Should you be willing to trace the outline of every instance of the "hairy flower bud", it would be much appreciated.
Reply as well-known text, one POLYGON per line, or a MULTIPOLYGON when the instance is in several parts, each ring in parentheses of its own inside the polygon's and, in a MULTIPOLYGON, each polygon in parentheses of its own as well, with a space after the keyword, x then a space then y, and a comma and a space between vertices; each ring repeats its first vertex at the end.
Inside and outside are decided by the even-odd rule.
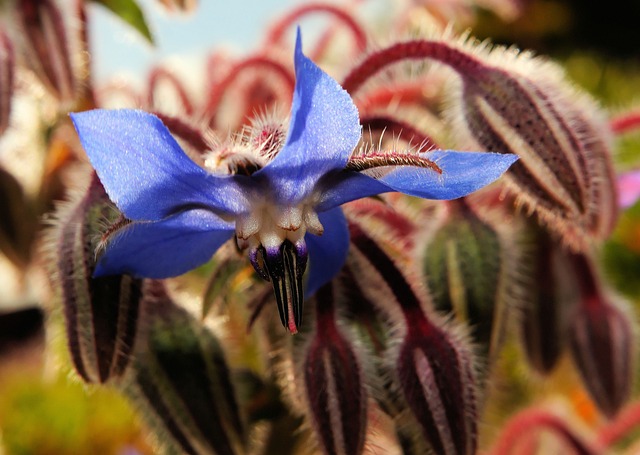
POLYGON ((599 409, 608 417, 614 417, 630 396, 633 379, 635 351, 635 340, 631 320, 621 309, 607 301, 590 260, 582 254, 576 254, 571 257, 580 285, 581 297, 580 306, 574 319, 570 333, 571 351, 578 370, 586 387, 599 409))
POLYGON ((380 284, 371 284, 376 287, 384 282, 387 288, 379 299, 391 298, 395 307, 395 312, 400 312, 406 331, 399 347, 391 350, 389 357, 393 376, 425 439, 437 454, 475 454, 477 444, 476 381, 472 356, 463 336, 458 335, 453 328, 434 323, 425 313, 422 307, 422 300, 395 263, 376 242, 357 225, 353 223, 350 227, 354 253, 363 260, 362 266, 375 269, 380 284))
POLYGON ((84 197, 61 215, 57 231, 53 240, 55 249, 56 285, 61 295, 68 345, 72 362, 77 372, 85 381, 103 383, 123 374, 129 362, 136 334, 141 294, 141 280, 125 275, 117 275, 94 278, 95 252, 104 225, 118 215, 94 173, 84 197))
POLYGON ((517 55, 497 48, 485 58, 475 58, 465 52, 465 58, 474 60, 458 66, 462 80, 461 99, 453 104, 456 118, 464 124, 472 142, 489 151, 518 154, 521 159, 510 170, 507 177, 520 201, 537 213, 541 220, 561 236, 565 242, 575 248, 584 249, 590 239, 602 240, 611 233, 617 216, 616 195, 608 126, 595 103, 584 94, 579 94, 565 82, 558 67, 523 54, 517 55))
POLYGON ((367 418, 366 410, 367 398, 363 382, 361 367, 358 358, 348 340, 341 332, 335 320, 335 299, 334 288, 330 283, 318 291, 316 298, 316 330, 307 350, 303 365, 304 387, 314 430, 323 449, 326 454, 362 454, 367 418))
POLYGON ((6 34, 0 30, 0 137, 9 125, 13 92, 13 84, 15 69, 15 59, 13 45, 6 34))
POLYGON ((57 2, 50 0, 19 0, 17 6, 17 21, 23 32, 23 38, 22 49, 27 63, 47 89, 60 101, 69 102, 75 99, 78 82, 74 73, 74 65, 64 16, 57 2))
POLYGON ((208 454, 229 455, 244 453, 245 431, 229 369, 220 343, 213 333, 201 325, 184 310, 175 304, 160 281, 147 280, 143 289, 143 310, 145 326, 136 347, 136 357, 126 384, 125 391, 139 407, 150 423, 166 440, 167 444, 190 454, 208 454))
POLYGON ((501 241, 495 229, 480 219, 464 199, 447 202, 448 211, 447 218, 430 239, 425 249, 423 268, 426 278, 426 282, 436 310, 445 314, 453 312, 459 320, 465 321, 471 328, 471 335, 474 341, 481 346, 484 355, 495 355, 499 347, 505 327, 504 303, 501 298, 506 278, 506 266, 501 241))
POLYGON ((499 47, 488 53, 485 47, 467 42, 457 43, 448 39, 401 42, 371 54, 352 70, 341 85, 352 95, 374 74, 391 64, 402 60, 429 59, 448 66, 457 73, 461 81, 461 88, 453 92, 450 111, 456 136, 466 137, 467 146, 505 154, 517 154, 520 158, 506 175, 518 199, 574 248, 584 249, 591 239, 602 240, 610 234, 616 220, 617 212, 609 128, 595 103, 585 95, 577 92, 566 82, 560 68, 524 53, 519 54, 499 47))

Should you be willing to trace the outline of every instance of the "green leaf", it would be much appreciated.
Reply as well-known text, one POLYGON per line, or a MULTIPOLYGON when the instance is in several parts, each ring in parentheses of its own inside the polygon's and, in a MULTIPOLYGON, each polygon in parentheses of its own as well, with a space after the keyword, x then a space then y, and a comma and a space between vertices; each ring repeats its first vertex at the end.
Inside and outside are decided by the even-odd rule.
POLYGON ((117 16, 137 30, 149 43, 153 45, 154 41, 143 13, 137 3, 133 0, 93 0, 94 2, 102 5, 111 11, 117 16))

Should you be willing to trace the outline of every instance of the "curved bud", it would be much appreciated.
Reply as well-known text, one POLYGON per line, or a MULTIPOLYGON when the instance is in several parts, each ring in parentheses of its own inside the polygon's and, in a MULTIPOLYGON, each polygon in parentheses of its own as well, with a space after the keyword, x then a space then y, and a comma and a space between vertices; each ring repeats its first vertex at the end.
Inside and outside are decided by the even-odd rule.
POLYGON ((435 309, 444 314, 453 312, 459 320, 464 321, 471 327, 470 333, 473 339, 482 349, 484 355, 491 356, 496 354, 503 338, 505 327, 505 307, 502 297, 507 271, 500 237, 494 228, 480 219, 464 199, 447 202, 448 212, 446 221, 440 226, 427 243, 423 261, 423 269, 435 309))
POLYGON ((456 92, 450 106, 456 135, 466 134, 470 148, 481 148, 493 152, 518 155, 520 159, 510 169, 507 176, 520 200, 574 248, 585 249, 591 239, 602 240, 611 233, 617 217, 616 196, 609 133, 610 129, 595 102, 586 95, 576 91, 566 82, 559 66, 499 47, 488 53, 485 47, 467 42, 459 43, 443 39, 401 42, 371 54, 352 70, 341 85, 352 95, 372 76, 393 63, 405 60, 430 59, 454 69, 462 81, 462 88, 456 92))
POLYGON ((17 6, 18 23, 23 28, 24 43, 23 50, 27 63, 47 89, 60 101, 69 102, 75 99, 78 82, 74 73, 74 69, 64 16, 56 2, 52 0, 19 0, 17 6))
POLYGON ((472 141, 489 151, 518 154, 521 159, 511 167, 507 176, 519 200, 534 211, 551 229, 560 234, 565 242, 575 248, 584 249, 591 239, 602 240, 611 233, 617 216, 616 193, 608 125, 596 104, 584 94, 578 93, 565 81, 558 67, 523 54, 516 57, 503 49, 497 49, 485 60, 478 59, 473 72, 460 72, 463 83, 461 98, 455 105, 457 118, 463 122, 472 141))
POLYGON ((15 69, 15 58, 13 45, 6 33, 0 30, 0 137, 8 127, 11 111, 11 106, 13 94, 13 84, 15 69))
POLYGON ((392 349, 390 353, 393 375, 408 407, 417 421, 423 436, 435 453, 448 455, 475 454, 477 443, 477 415, 476 380, 472 355, 464 339, 451 329, 436 324, 427 317, 422 308, 422 298, 416 293, 403 272, 378 244, 356 224, 350 224, 354 252, 363 259, 363 267, 372 267, 376 272, 379 283, 372 286, 378 287, 380 283, 385 283, 388 289, 382 297, 391 299, 396 312, 402 315, 406 332, 398 349, 392 349))
POLYGON ((364 387, 361 368, 357 355, 347 338, 342 333, 335 321, 335 291, 330 282, 319 290, 316 297, 316 330, 307 350, 303 366, 304 370, 304 387, 313 427, 324 452, 330 454, 356 455, 362 453, 364 445, 367 420, 367 395, 364 387))
POLYGON ((614 417, 630 396, 633 379, 635 352, 635 338, 631 320, 628 315, 619 308, 606 300, 590 260, 582 254, 572 255, 573 265, 580 284, 581 301, 570 332, 571 351, 578 370, 586 387, 599 409, 609 418, 614 417))
POLYGON ((143 289, 144 331, 136 348, 136 356, 125 390, 160 434, 165 436, 166 443, 190 454, 208 454, 229 455, 244 453, 245 431, 229 369, 223 350, 218 339, 184 310, 175 304, 160 281, 147 280, 143 289))
POLYGON ((72 362, 77 372, 85 381, 102 383, 122 375, 129 363, 136 334, 141 296, 141 280, 122 275, 94 278, 96 247, 105 224, 114 219, 117 212, 94 173, 91 182, 83 198, 75 205, 68 208, 66 214, 61 215, 54 240, 57 287, 61 295, 67 339, 72 362))

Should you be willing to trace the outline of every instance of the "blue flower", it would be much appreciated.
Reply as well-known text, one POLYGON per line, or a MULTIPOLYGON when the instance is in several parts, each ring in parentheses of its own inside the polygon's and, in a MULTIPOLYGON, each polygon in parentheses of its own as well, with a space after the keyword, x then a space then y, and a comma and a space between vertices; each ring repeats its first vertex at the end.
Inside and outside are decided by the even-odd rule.
POLYGON ((494 181, 518 158, 514 155, 436 151, 420 155, 353 155, 361 134, 357 109, 347 93, 332 79, 303 54, 299 32, 295 50, 296 83, 287 137, 282 147, 268 164, 249 175, 211 173, 189 158, 157 117, 138 110, 95 110, 71 115, 84 149, 111 199, 131 222, 111 238, 96 267, 96 275, 127 273, 141 277, 164 278, 179 275, 209 260, 222 244, 234 236, 259 274, 272 282, 283 325, 293 333, 300 326, 304 293, 309 296, 335 276, 344 264, 349 246, 347 223, 340 205, 356 199, 393 191, 430 199, 452 199, 464 196, 494 181), (372 167, 381 167, 375 177, 366 172, 372 167), (303 288, 303 276, 307 268, 307 257, 309 261, 305 292, 303 288), (438 172, 434 171, 432 162, 437 162, 438 172))

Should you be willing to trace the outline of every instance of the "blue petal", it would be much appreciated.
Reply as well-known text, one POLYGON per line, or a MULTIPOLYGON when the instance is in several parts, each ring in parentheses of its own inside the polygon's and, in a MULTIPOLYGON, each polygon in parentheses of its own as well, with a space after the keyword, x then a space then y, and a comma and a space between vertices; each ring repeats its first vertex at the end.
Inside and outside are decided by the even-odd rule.
POLYGON ((515 155, 480 152, 434 151, 424 155, 438 164, 443 172, 439 174, 431 169, 408 166, 400 166, 378 179, 356 172, 344 172, 330 176, 321 183, 324 188, 321 199, 316 207, 318 211, 327 210, 350 201, 387 192, 394 191, 427 199, 448 200, 465 196, 495 181, 519 158, 515 155))
POLYGON ((234 225, 224 221, 208 210, 195 209, 182 212, 157 222, 135 222, 128 226, 112 240, 110 241, 95 270, 95 276, 125 273, 140 277, 155 278, 166 278, 182 274, 208 261, 218 248, 232 236, 234 225))
POLYGON ((439 200, 448 200, 463 197, 482 188, 498 179, 518 158, 516 155, 479 152, 433 151, 425 155, 437 164, 444 172, 440 175, 428 169, 402 166, 378 180, 394 190, 406 194, 423 198, 439 200))
POLYGON ((337 275, 345 263, 349 247, 349 233, 346 219, 340 207, 319 214, 320 221, 324 227, 324 235, 318 236, 308 233, 305 237, 309 255, 309 265, 308 280, 305 293, 306 298, 312 296, 320 287, 328 282, 337 275))
POLYGON ((168 130, 156 116, 138 110, 94 110, 71 115, 82 144, 109 196, 128 218, 136 220, 159 220, 184 208, 196 206, 203 206, 222 212, 235 214, 245 211, 248 203, 242 190, 234 178, 211 175, 191 160, 179 146, 168 130))
POLYGON ((342 89, 338 83, 325 73, 302 53, 300 30, 298 30, 295 53, 296 84, 293 99, 289 132, 284 146, 271 163, 254 175, 264 174, 271 181, 276 197, 285 204, 295 204, 312 192, 318 180, 325 174, 332 170, 343 169, 359 140, 361 133, 357 109, 346 91, 342 89))

